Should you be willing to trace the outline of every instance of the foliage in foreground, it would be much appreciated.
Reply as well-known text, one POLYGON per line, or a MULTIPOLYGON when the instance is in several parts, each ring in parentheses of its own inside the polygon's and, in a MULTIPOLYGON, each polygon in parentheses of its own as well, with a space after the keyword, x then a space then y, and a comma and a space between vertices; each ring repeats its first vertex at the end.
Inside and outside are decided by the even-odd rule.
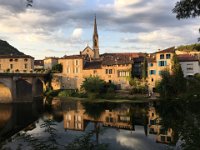
MULTIPOLYGON (((172 11, 176 14, 176 18, 179 19, 187 19, 192 17, 193 18, 200 16, 200 1, 198 0, 182 0, 178 1, 172 11)), ((200 41, 200 38, 198 38, 198 41, 200 41)), ((200 28, 199 31, 200 33, 200 28)))
MULTIPOLYGON (((25 142, 24 144, 20 144, 17 146, 17 150, 22 150, 25 145, 27 145, 29 149, 34 150, 58 150, 62 149, 71 150, 107 150, 108 148, 108 144, 100 144, 92 139, 92 138, 95 133, 94 131, 89 132, 85 134, 83 134, 79 137, 77 137, 70 143, 66 145, 62 145, 57 142, 58 136, 57 136, 55 127, 57 124, 52 120, 44 120, 44 123, 40 126, 42 130, 44 127, 44 131, 49 134, 48 138, 46 140, 42 139, 38 139, 33 136, 33 135, 23 132, 18 134, 11 139, 11 141, 14 140, 21 140, 25 142)), ((2 144, 1 142, 0 148, 3 150, 7 150, 11 148, 8 147, 6 146, 2 146, 7 143, 2 144)))

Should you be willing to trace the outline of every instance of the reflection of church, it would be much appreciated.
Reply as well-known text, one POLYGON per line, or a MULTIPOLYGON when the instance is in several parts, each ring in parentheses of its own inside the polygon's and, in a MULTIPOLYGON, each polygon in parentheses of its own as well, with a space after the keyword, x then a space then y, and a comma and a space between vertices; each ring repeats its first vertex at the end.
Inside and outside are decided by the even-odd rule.
POLYGON ((165 129, 161 124, 161 119, 157 113, 154 107, 149 107, 147 118, 148 121, 146 121, 146 117, 144 117, 146 113, 142 112, 140 112, 140 107, 137 111, 137 107, 134 107, 134 112, 131 110, 133 109, 131 105, 126 105, 126 107, 121 106, 112 109, 106 108, 102 111, 101 115, 97 118, 91 117, 91 115, 87 114, 87 112, 85 108, 81 103, 82 102, 78 102, 75 104, 71 105, 68 103, 65 108, 64 106, 63 116, 64 120, 63 121, 65 130, 71 130, 84 131, 90 122, 97 123, 101 124, 103 127, 107 127, 119 129, 123 129, 127 130, 134 131, 136 125, 143 126, 144 126, 144 131, 145 135, 151 134, 155 134, 155 141, 161 143, 170 143, 174 141, 173 136, 173 132, 171 128, 165 129))
POLYGON ((55 89, 79 89, 84 79, 85 78, 91 76, 97 76, 106 81, 107 82, 111 82, 117 85, 119 87, 117 88, 125 89, 130 88, 129 82, 127 78, 131 76, 132 67, 134 58, 138 58, 143 54, 135 53, 105 53, 101 55, 99 53, 99 38, 98 34, 96 17, 95 16, 94 23, 93 41, 93 45, 92 49, 91 47, 87 45, 85 49, 81 51, 79 55, 73 55, 65 56, 59 59, 58 58, 58 63, 60 63, 63 65, 63 69, 62 73, 58 74, 54 74, 54 77, 52 81, 52 87, 55 89))
POLYGON ((130 130, 134 130, 134 126, 132 123, 131 117, 129 114, 129 109, 113 110, 107 110, 103 111, 99 118, 94 118, 89 115, 86 113, 84 108, 80 102, 77 102, 77 105, 75 105, 73 110, 72 107, 68 107, 70 108, 64 110, 63 114, 64 122, 64 127, 67 131, 67 129, 74 130, 79 130, 84 131, 88 123, 91 122, 102 123, 103 126, 108 127, 108 126, 114 128, 130 130))

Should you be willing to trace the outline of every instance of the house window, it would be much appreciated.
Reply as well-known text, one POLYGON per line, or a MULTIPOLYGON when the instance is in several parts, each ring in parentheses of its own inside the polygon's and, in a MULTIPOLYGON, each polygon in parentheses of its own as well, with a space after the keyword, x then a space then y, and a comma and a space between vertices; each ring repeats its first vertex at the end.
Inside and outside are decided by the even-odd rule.
POLYGON ((98 72, 95 70, 93 70, 93 74, 96 74, 98 72))
POLYGON ((171 142, 171 137, 169 136, 167 136, 167 142, 171 142))
POLYGON ((24 61, 27 62, 28 60, 29 59, 25 58, 24 61))
POLYGON ((167 62, 165 61, 159 61, 158 64, 158 66, 166 66, 167 64, 167 62))
POLYGON ((12 60, 14 59, 10 59, 10 62, 14 61, 12 60))
POLYGON ((156 120, 150 120, 150 125, 156 125, 156 120))
POLYGON ((112 69, 106 69, 106 74, 112 74, 112 69))
POLYGON ((105 72, 106 72, 107 75, 109 72, 107 68, 105 72))
POLYGON ((77 66, 75 69, 75 73, 79 73, 79 68, 77 66))
POLYGON ((75 60, 75 65, 79 65, 79 61, 77 60, 75 60))
POLYGON ((17 60, 19 59, 15 59, 15 62, 19 61, 17 60))
POLYGON ((129 71, 119 71, 118 74, 119 77, 128 77, 129 75, 129 71))
POLYGON ((112 69, 109 69, 109 74, 112 74, 112 69))
POLYGON ((164 59, 164 54, 160 54, 160 59, 164 59))
POLYGON ((171 54, 166 54, 166 59, 170 59, 171 58, 171 54))
POLYGON ((150 72, 150 76, 151 75, 155 74, 154 75, 156 74, 156 70, 150 70, 149 74, 150 72))
POLYGON ((24 67, 26 70, 28 65, 26 63, 25 65, 24 63, 24 67))
POLYGON ((149 63, 148 66, 151 67, 153 66, 153 63, 149 63))
POLYGON ((10 64, 10 69, 13 69, 13 64, 10 64))
POLYGON ((188 70, 189 71, 190 71, 194 69, 190 67, 186 69, 188 70))
POLYGON ((1 63, 0 65, 0 70, 1 68, 1 63))

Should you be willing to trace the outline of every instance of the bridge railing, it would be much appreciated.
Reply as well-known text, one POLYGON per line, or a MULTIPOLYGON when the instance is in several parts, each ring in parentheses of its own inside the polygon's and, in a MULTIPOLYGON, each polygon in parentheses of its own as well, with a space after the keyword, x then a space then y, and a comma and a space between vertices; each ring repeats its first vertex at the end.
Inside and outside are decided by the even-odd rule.
POLYGON ((0 70, 0 73, 6 74, 4 73, 9 74, 47 74, 51 71, 47 70, 35 71, 30 70, 28 72, 27 70, 25 71, 21 71, 17 70, 18 71, 10 70, 0 70))

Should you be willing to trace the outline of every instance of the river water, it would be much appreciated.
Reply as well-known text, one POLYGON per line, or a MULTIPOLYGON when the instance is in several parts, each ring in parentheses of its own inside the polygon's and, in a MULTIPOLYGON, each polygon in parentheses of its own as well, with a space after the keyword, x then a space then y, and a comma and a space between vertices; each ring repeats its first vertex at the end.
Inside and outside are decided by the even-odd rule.
MULTIPOLYGON (((35 149, 39 146, 44 149, 49 146, 53 149, 69 149, 68 145, 71 145, 71 149, 76 149, 74 143, 83 144, 87 145, 84 140, 91 142, 88 144, 98 145, 102 145, 106 147, 106 149, 117 150, 164 150, 169 148, 168 144, 173 144, 174 147, 177 142, 174 130, 169 126, 163 127, 161 119, 162 109, 159 108, 163 105, 154 103, 136 103, 126 102, 122 103, 108 102, 98 102, 100 103, 75 101, 66 100, 65 102, 55 101, 53 106, 44 106, 42 101, 37 100, 33 103, 3 104, 0 105, 0 131, 1 149, 5 148, 14 150, 17 149, 35 149)), ((172 123, 174 118, 171 118, 172 123)), ((169 116, 163 116, 164 118, 169 116)), ((165 120, 171 120, 169 118, 165 120)), ((171 108, 172 112, 173 108, 171 108)))

